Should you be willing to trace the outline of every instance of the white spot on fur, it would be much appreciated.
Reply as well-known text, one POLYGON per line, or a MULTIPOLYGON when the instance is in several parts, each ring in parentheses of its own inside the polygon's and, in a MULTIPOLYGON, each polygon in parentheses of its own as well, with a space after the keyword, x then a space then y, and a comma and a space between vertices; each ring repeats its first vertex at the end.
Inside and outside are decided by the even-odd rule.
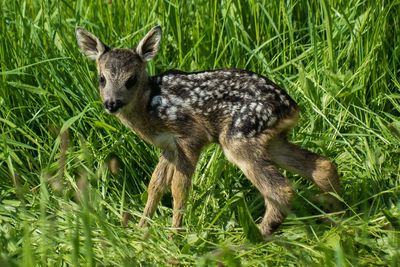
POLYGON ((275 124, 276 120, 277 122, 277 117, 270 117, 269 121, 268 121, 267 125, 270 127, 275 124))
POLYGON ((223 97, 223 93, 222 92, 218 90, 218 91, 215 92, 216 97, 219 99, 223 97))
POLYGON ((255 136, 256 132, 257 131, 253 130, 247 135, 251 137, 255 136))
POLYGON ((243 138, 243 133, 239 132, 237 134, 236 132, 236 137, 239 138, 243 138))
POLYGON ((158 96, 153 97, 152 101, 151 102, 151 106, 154 107, 160 106, 162 103, 162 97, 157 95, 158 96))
POLYGON ((262 115, 262 120, 265 121, 269 120, 268 119, 268 116, 265 114, 262 115))
POLYGON ((262 105, 260 104, 258 104, 255 110, 257 114, 260 114, 262 109, 262 105))
POLYGON ((238 119, 236 120, 234 125, 236 126, 234 127, 241 127, 243 124, 241 119, 238 119))
POLYGON ((170 108, 166 109, 166 113, 168 117, 169 120, 176 120, 177 116, 177 112, 178 110, 176 106, 171 106, 170 108))

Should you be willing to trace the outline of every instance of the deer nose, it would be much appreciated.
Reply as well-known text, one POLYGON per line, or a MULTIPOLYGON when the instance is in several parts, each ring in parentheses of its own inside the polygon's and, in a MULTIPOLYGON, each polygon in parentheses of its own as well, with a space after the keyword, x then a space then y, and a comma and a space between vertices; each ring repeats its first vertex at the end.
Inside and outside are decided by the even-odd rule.
POLYGON ((110 113, 114 113, 118 111, 123 105, 123 102, 119 100, 108 100, 104 102, 104 106, 106 110, 110 113))

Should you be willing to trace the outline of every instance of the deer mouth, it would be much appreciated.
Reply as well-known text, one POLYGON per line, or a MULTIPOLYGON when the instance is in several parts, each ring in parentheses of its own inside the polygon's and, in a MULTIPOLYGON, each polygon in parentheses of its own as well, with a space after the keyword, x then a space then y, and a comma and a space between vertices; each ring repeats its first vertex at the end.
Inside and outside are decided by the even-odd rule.
POLYGON ((110 100, 104 102, 104 107, 108 113, 112 114, 115 113, 119 112, 125 105, 125 103, 120 100, 114 100, 116 101, 110 100))

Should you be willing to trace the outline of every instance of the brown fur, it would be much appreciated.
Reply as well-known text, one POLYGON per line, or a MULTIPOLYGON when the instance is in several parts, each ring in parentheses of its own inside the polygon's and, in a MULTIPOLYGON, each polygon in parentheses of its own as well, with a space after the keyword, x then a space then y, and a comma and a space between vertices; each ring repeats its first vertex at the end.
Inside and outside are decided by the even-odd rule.
MULTIPOLYGON (((238 166, 264 197, 267 210, 260 225, 260 229, 264 237, 268 237, 282 223, 290 209, 290 200, 294 192, 287 179, 281 174, 276 165, 304 176, 314 183, 324 192, 340 193, 339 177, 335 166, 328 159, 299 147, 287 141, 286 133, 295 126, 298 116, 298 108, 294 101, 276 85, 265 78, 252 73, 236 70, 194 74, 193 83, 200 79, 208 86, 201 96, 207 95, 212 90, 217 90, 218 85, 242 88, 229 97, 218 91, 213 96, 214 105, 194 104, 190 101, 195 99, 203 104, 203 99, 198 100, 199 95, 183 104, 172 106, 185 100, 177 94, 191 94, 202 82, 190 89, 185 88, 193 82, 188 80, 191 76, 177 72, 169 76, 164 81, 163 76, 156 77, 159 85, 170 86, 163 92, 173 100, 167 105, 162 103, 162 94, 158 92, 159 100, 154 97, 158 90, 148 77, 146 71, 146 61, 150 60, 157 53, 161 36, 161 29, 157 26, 143 38, 136 49, 111 49, 106 46, 95 36, 81 29, 77 30, 78 42, 82 51, 90 58, 96 60, 100 79, 100 94, 108 111, 115 114, 124 124, 145 140, 159 147, 163 152, 151 178, 148 190, 148 199, 139 225, 143 227, 147 225, 148 219, 152 217, 164 192, 171 188, 173 199, 173 210, 172 227, 181 228, 184 209, 191 185, 191 177, 195 169, 202 148, 213 142, 219 143, 228 159, 238 166), (181 87, 173 87, 177 84, 169 81, 169 77, 180 77, 181 87), (264 87, 259 92, 245 88, 264 87), (192 104, 191 109, 184 110, 188 103, 192 104), (250 96, 256 99, 246 104, 250 96), (228 112, 222 108, 230 104, 228 112), (215 113, 207 113, 207 109, 215 113)), ((328 195, 330 202, 338 206, 336 199, 328 195)))

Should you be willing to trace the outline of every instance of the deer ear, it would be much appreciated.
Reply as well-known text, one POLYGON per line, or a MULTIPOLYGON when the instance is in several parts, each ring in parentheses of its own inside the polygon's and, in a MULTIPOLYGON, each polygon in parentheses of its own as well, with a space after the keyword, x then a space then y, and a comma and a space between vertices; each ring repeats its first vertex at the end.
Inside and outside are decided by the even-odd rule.
POLYGON ((109 48, 99 39, 91 33, 87 31, 82 28, 77 28, 76 31, 76 35, 78 43, 79 46, 82 52, 91 59, 94 60, 98 59, 99 56, 106 52, 109 48))
POLYGON ((136 49, 136 53, 141 57, 143 61, 148 61, 152 59, 157 53, 158 52, 162 34, 162 31, 160 26, 155 26, 157 27, 152 28, 146 35, 139 43, 136 49))

